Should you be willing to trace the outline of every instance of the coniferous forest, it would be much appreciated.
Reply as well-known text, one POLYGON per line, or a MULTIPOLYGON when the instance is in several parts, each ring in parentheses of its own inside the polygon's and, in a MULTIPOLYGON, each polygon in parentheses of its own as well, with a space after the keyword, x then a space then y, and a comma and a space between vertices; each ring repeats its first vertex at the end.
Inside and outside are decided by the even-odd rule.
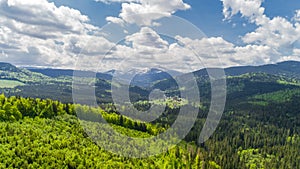
MULTIPOLYGON (((300 90, 298 77, 275 74, 250 72, 227 76, 227 101, 222 118, 215 132, 206 142, 198 144, 198 138, 206 119, 209 108, 209 83, 206 76, 198 72, 194 72, 199 77, 198 81, 200 88, 202 102, 197 104, 180 98, 177 94, 179 89, 168 79, 158 81, 153 84, 153 88, 142 88, 135 86, 130 89, 132 100, 135 109, 141 110, 146 109, 152 104, 166 104, 165 110, 159 118, 151 122, 145 122, 125 116, 118 112, 109 95, 110 80, 97 79, 96 88, 98 108, 87 105, 80 105, 72 103, 71 82, 69 76, 53 77, 39 73, 30 73, 30 71, 20 69, 12 70, 13 65, 7 65, 6 70, 2 70, 1 80, 0 111, 0 158, 0 168, 202 168, 206 169, 223 168, 227 169, 236 168, 294 169, 300 167, 300 115, 299 111, 300 99, 300 90), (198 108, 199 112, 196 122, 186 137, 176 146, 167 150, 163 153, 146 158, 131 158, 118 155, 108 151, 90 137, 94 136, 100 139, 109 135, 108 127, 113 127, 115 131, 131 137, 146 138, 165 132, 175 121, 181 106, 192 106, 198 108), (147 92, 155 88, 164 90, 168 97, 164 100, 155 100, 151 102, 147 100, 147 92), (76 110, 81 110, 79 115, 76 110)), ((109 140, 103 140, 102 144, 108 144, 113 140, 120 143, 126 143, 111 134, 109 140)), ((119 150, 119 143, 114 148, 119 150)), ((133 111, 124 107, 125 111, 133 111)), ((146 150, 140 154, 147 154, 146 150)), ((161 145, 167 144, 161 141, 161 145)), ((138 147, 132 147, 131 151, 138 147)), ((131 150, 121 150, 126 152, 131 150)))

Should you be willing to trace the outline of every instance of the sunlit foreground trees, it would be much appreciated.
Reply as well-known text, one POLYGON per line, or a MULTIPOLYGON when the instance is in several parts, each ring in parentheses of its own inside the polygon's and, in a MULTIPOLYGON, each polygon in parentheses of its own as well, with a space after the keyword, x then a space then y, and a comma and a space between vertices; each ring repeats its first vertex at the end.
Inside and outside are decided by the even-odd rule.
MULTIPOLYGON (((215 164, 211 162, 205 164, 203 156, 199 148, 194 145, 182 142, 181 144, 169 150, 165 153, 147 158, 138 159, 121 157, 106 151, 89 139, 75 115, 74 109, 74 105, 68 104, 63 104, 57 101, 37 99, 14 97, 7 98, 3 95, 0 95, 0 164, 0 168, 93 168, 202 168, 205 166, 214 166, 215 164)), ((93 118, 84 119, 82 124, 88 124, 97 135, 105 134, 106 125, 110 125, 117 131, 123 134, 134 137, 149 137, 163 131, 164 129, 156 125, 133 120, 129 118, 113 113, 107 113, 99 108, 93 108, 86 106, 81 106, 82 109, 86 109, 86 112, 92 113, 96 116, 101 115, 106 119, 109 124, 93 122, 93 118), (101 126, 101 131, 97 130, 101 126)), ((111 139, 116 139, 113 135, 111 139)))
MULTIPOLYGON (((110 126, 119 133, 136 138, 147 138, 163 132, 173 123, 178 113, 176 108, 167 108, 164 116, 153 123, 148 123, 120 115, 113 108, 112 104, 102 105, 100 109, 82 105, 64 104, 60 102, 47 99, 37 99, 17 97, 6 97, 0 94, 0 168, 130 168, 229 168, 277 168, 281 169, 292 168, 300 168, 300 162, 299 149, 300 145, 299 126, 299 99, 286 98, 286 92, 259 96, 259 99, 266 98, 266 101, 257 99, 254 105, 252 101, 241 109, 235 108, 224 113, 223 117, 215 133, 208 141, 199 145, 195 144, 205 120, 205 111, 200 112, 195 125, 190 132, 180 144, 159 155, 139 159, 127 158, 109 152, 96 142, 102 139, 102 145, 106 143, 118 149, 129 152, 139 147, 133 147, 129 150, 123 149, 117 144, 111 142, 120 143, 124 142, 114 135, 110 135, 110 139, 105 140, 101 138, 108 136, 110 126), (76 117, 75 108, 80 111, 81 121, 76 117), (267 101, 268 105, 260 104, 267 101), (100 115, 106 121, 101 121, 100 115), (276 100, 275 103, 269 100, 276 100), (90 139, 90 136, 97 139, 90 139), (280 103, 276 103, 279 99, 280 103)), ((142 151, 141 154, 148 153, 142 151)))

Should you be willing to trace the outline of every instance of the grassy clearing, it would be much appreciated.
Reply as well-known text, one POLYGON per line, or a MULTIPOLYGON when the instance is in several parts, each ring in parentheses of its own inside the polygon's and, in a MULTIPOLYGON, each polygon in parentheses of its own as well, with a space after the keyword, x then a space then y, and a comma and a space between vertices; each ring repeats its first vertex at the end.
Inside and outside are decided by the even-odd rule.
POLYGON ((20 82, 19 81, 9 80, 1 80, 0 78, 0 88, 13 88, 18 86, 22 86, 25 84, 20 82))

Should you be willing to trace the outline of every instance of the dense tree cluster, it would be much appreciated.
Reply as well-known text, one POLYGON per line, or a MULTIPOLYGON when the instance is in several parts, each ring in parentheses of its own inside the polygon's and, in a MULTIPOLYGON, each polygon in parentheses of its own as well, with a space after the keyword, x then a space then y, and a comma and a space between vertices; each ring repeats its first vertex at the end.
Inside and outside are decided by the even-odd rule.
MULTIPOLYGON (((170 149, 165 153, 147 158, 137 159, 126 158, 111 153, 104 150, 88 137, 87 133, 83 130, 82 125, 87 124, 91 127, 91 131, 97 134, 106 134, 105 126, 111 125, 117 132, 133 137, 148 137, 158 133, 161 128, 151 124, 132 120, 127 117, 112 113, 105 113, 102 109, 79 105, 63 104, 58 101, 17 97, 6 97, 0 94, 0 110, 1 114, 0 129, 0 167, 3 168, 96 168, 202 168, 206 166, 213 168, 217 165, 214 161, 205 162, 201 149, 194 145, 183 142, 174 148, 170 149), (76 106, 83 110, 84 113, 93 113, 86 117, 93 117, 101 115, 111 124, 103 123, 89 119, 81 119, 79 122, 75 115, 76 106), (97 130, 98 125, 101 125, 101 130, 97 130)), ((112 140, 117 139, 112 136, 112 140)), ((110 140, 105 141, 110 142, 110 140)))
MULTIPOLYGON (((202 152, 194 146, 183 143, 173 149, 168 150, 166 153, 148 158, 142 159, 134 159, 122 157, 108 152, 100 147, 87 137, 80 124, 74 116, 67 115, 63 115, 49 119, 37 117, 33 118, 26 117, 22 120, 11 122, 0 122, 0 168, 86 168, 202 168, 204 163, 202 152)), ((118 127, 118 131, 133 135, 141 135, 141 133, 128 129, 122 127, 118 127)))
MULTIPOLYGON (((179 110, 179 104, 170 102, 160 118, 151 123, 147 123, 124 116, 117 112, 114 105, 106 102, 100 105, 101 108, 94 108, 87 106, 62 103, 48 99, 13 97, 0 96, 1 146, 1 156, 8 161, 1 160, 2 168, 13 167, 29 167, 36 168, 45 164, 52 167, 77 168, 93 167, 108 168, 230 168, 300 168, 300 157, 299 153, 300 141, 300 115, 299 111, 300 99, 300 91, 299 86, 288 83, 284 84, 276 78, 263 74, 257 75, 249 74, 242 76, 228 79, 228 99, 226 110, 214 135, 205 143, 194 145, 197 141, 208 112, 210 95, 208 84, 202 83, 207 91, 202 92, 202 104, 198 105, 199 114, 195 124, 191 131, 185 138, 186 143, 169 150, 165 153, 148 159, 134 159, 124 158, 107 152, 88 138, 89 135, 105 136, 107 124, 102 120, 107 121, 117 132, 134 137, 149 137, 165 131, 176 120, 179 110), (85 133, 74 116, 79 116, 82 125, 86 125, 90 127, 89 133, 85 133)), ((141 101, 136 103, 134 108, 147 109, 152 104, 163 104, 158 100, 153 102, 141 101)), ((197 105, 186 102, 191 106, 197 105)), ((112 141, 118 139, 111 137, 112 141)), ((60 87, 53 85, 54 88, 60 87)))
MULTIPOLYGON (((248 97, 236 100, 229 100, 232 102, 227 104, 227 108, 214 135, 206 142, 198 146, 205 149, 208 154, 203 155, 208 160, 214 161, 223 168, 278 168, 282 169, 291 168, 300 168, 300 156, 299 152, 300 142, 300 115, 299 111, 300 99, 300 89, 287 89, 263 94, 253 94, 245 93, 248 97)), ((204 116, 199 118, 192 130, 186 138, 186 141, 196 141, 202 128, 207 113, 203 112, 204 116)), ((254 92, 250 88, 248 92, 254 92)))

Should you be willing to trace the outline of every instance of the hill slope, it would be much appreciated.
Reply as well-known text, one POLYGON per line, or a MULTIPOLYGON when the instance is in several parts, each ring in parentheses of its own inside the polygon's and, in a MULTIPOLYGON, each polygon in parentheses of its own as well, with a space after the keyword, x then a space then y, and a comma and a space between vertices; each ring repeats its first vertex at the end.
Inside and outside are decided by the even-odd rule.
MULTIPOLYGON (((296 168, 300 168, 299 149, 300 145, 299 120, 300 90, 298 81, 289 76, 274 72, 257 72, 241 71, 236 74, 227 77, 228 96, 225 111, 215 133, 204 143, 195 145, 205 122, 209 108, 210 90, 209 80, 203 69, 195 73, 198 79, 203 106, 199 106, 199 113, 194 126, 185 138, 186 142, 170 150, 166 153, 146 159, 128 159, 107 152, 92 142, 81 128, 72 111, 73 105, 50 100, 13 97, 7 98, 0 96, 0 122, 1 129, 0 136, 1 157, 0 162, 1 168, 36 168, 40 167, 89 168, 296 168)), ((116 131, 135 137, 147 137, 156 133, 162 128, 167 128, 172 125, 177 118, 179 108, 175 106, 166 108, 160 117, 152 123, 146 123, 121 116, 116 112, 111 103, 110 94, 110 85, 109 81, 98 79, 96 86, 96 92, 99 100, 103 97, 110 104, 101 104, 103 114, 116 131), (100 93, 106 89, 105 93, 100 93)), ((11 95, 23 95, 44 98, 52 98, 59 100, 70 99, 72 92, 68 77, 65 82, 56 82, 52 84, 43 84, 19 86, 9 91, 11 95), (19 94, 13 90, 20 90, 19 94)), ((83 124, 91 127, 89 134, 108 134, 101 121, 97 121, 98 113, 83 119, 83 124)), ((154 87, 160 88, 171 95, 177 95, 179 90, 174 80, 166 79, 155 83, 154 87)), ((147 95, 147 90, 135 86, 134 93, 147 95)), ((92 109, 84 106, 83 110, 93 113, 92 109)), ((14 73, 12 68, 5 68, 5 71, 14 73)), ((117 139, 112 135, 108 141, 117 139)), ((287 63, 285 70, 289 68, 290 63, 287 63)))
POLYGON ((49 77, 39 73, 32 72, 26 69, 21 68, 17 68, 17 67, 13 65, 8 63, 4 63, 0 62, 0 79, 11 80, 19 81, 20 82, 25 83, 29 83, 31 84, 36 83, 40 83, 47 82, 51 80, 49 77))

